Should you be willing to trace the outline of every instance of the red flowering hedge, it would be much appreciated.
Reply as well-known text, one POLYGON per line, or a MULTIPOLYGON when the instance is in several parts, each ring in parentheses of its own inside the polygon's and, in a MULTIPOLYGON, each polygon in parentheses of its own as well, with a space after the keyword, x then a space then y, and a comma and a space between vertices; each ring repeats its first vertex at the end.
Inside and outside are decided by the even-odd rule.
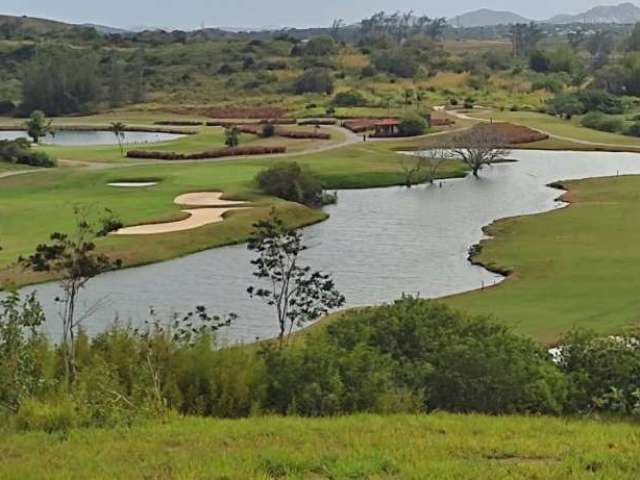
POLYGON ((286 153, 286 147, 282 146, 240 146, 242 147, 222 148, 205 152, 189 153, 165 152, 146 150, 131 150, 127 152, 127 157, 131 158, 142 159, 175 160, 193 160, 217 158, 233 156, 248 156, 255 155, 278 154, 286 153))

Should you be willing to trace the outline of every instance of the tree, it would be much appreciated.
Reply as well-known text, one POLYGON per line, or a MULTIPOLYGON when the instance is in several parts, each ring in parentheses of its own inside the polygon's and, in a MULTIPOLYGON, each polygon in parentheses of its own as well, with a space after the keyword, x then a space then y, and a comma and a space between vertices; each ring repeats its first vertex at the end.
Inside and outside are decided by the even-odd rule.
POLYGON ((426 171, 424 178, 431 184, 433 184, 438 175, 439 170, 447 162, 454 159, 455 155, 450 147, 445 145, 441 145, 430 150, 413 158, 409 161, 410 156, 404 156, 400 161, 400 165, 405 175, 405 184, 409 189, 418 181, 420 173, 426 171))
POLYGON ((339 42, 341 39, 341 31, 345 26, 344 20, 342 19, 334 19, 330 30, 330 34, 334 42, 339 42))
POLYGON ((632 52, 636 51, 640 51, 640 23, 636 23, 627 41, 627 50, 632 52))
POLYGON ((105 210, 105 217, 96 222, 91 222, 85 209, 76 207, 74 211, 76 219, 76 227, 73 234, 55 232, 50 237, 51 243, 38 245, 34 254, 26 258, 20 257, 19 263, 35 272, 49 273, 61 277, 60 286, 64 296, 55 300, 62 305, 62 344, 65 373, 68 383, 74 383, 77 374, 76 351, 76 337, 84 317, 78 315, 76 309, 81 292, 93 278, 104 273, 121 267, 121 260, 113 260, 106 255, 97 252, 96 240, 105 236, 122 226, 109 210, 105 210))
POLYGON ((323 36, 314 37, 310 39, 304 47, 303 52, 304 55, 322 57, 330 55, 334 53, 336 49, 336 45, 334 39, 330 36, 323 35, 323 36))
POLYGON ((521 23, 513 25, 510 30, 512 38, 513 55, 520 57, 525 57, 534 49, 544 36, 542 29, 538 25, 531 21, 529 24, 521 23))
POLYGON ((240 129, 236 126, 232 126, 225 129, 225 145, 230 148, 237 147, 239 144, 240 133, 240 129))
POLYGON ((139 103, 144 102, 146 94, 144 80, 144 50, 139 49, 136 53, 133 64, 130 83, 131 81, 131 96, 130 100, 135 103, 139 103))
POLYGON ((271 218, 254 224, 255 229, 249 241, 248 249, 257 254, 257 258, 250 262, 257 268, 252 275, 268 284, 269 288, 250 286, 247 291, 251 297, 261 299, 268 305, 274 307, 277 317, 280 346, 290 337, 295 326, 301 327, 327 314, 330 310, 342 307, 345 303, 345 298, 336 288, 331 276, 312 269, 308 266, 300 266, 299 257, 307 248, 303 243, 302 233, 287 228, 279 218, 272 214, 271 218))
POLYGON ((34 110, 31 114, 29 119, 25 123, 29 137, 31 137, 34 143, 38 144, 41 138, 46 136, 48 134, 53 132, 51 127, 52 121, 47 119, 42 111, 38 110, 34 110))
POLYGON ((101 96, 100 80, 98 74, 98 59, 96 54, 88 50, 56 46, 39 47, 32 60, 25 66, 22 85, 22 102, 19 108, 21 113, 25 115, 34 110, 42 110, 46 115, 54 116, 75 113, 83 113, 91 111, 101 96))
POLYGON ((299 203, 313 207, 318 207, 322 205, 323 197, 323 191, 322 184, 309 172, 304 169, 296 162, 280 162, 260 172, 257 177, 257 182, 263 192, 285 200, 299 203))
POLYGON ((506 141, 498 132, 494 125, 476 125, 476 126, 454 138, 454 144, 452 151, 471 169, 474 176, 478 177, 481 169, 486 165, 490 165, 495 162, 505 158, 511 152, 505 147, 506 141))
POLYGON ((417 114, 413 113, 405 116, 402 118, 398 126, 399 134, 406 137, 411 136, 417 136, 422 135, 427 132, 428 126, 428 122, 421 116, 417 114))
POLYGON ((123 62, 115 58, 111 60, 110 71, 108 82, 108 87, 109 103, 111 107, 117 107, 122 105, 126 100, 126 90, 125 67, 123 62))
POLYGON ((126 134, 126 130, 127 126, 121 122, 113 122, 111 125, 111 130, 116 137, 118 144, 120 150, 121 156, 125 157, 125 145, 124 143, 126 134))

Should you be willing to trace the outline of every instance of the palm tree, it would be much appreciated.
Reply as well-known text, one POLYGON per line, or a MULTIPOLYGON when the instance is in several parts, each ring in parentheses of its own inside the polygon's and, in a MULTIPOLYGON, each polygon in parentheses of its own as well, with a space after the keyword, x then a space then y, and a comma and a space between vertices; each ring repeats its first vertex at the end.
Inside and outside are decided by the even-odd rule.
POLYGON ((120 150, 121 156, 125 157, 125 143, 124 145, 125 137, 125 132, 127 127, 124 123, 120 122, 113 122, 111 125, 111 130, 116 137, 120 150))

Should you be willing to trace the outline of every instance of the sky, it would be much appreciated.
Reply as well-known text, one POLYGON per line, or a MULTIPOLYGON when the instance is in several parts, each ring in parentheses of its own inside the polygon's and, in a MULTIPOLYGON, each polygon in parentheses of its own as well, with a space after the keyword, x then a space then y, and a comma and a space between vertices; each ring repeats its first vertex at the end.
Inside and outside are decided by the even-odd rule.
POLYGON ((597 5, 613 5, 621 3, 625 0, 456 0, 239 0, 42 0, 0 0, 0 14, 36 16, 75 23, 94 23, 118 27, 148 27, 193 29, 204 25, 208 27, 268 28, 326 26, 339 17, 350 24, 379 11, 413 10, 418 14, 434 17, 451 17, 472 10, 483 8, 512 11, 531 19, 545 19, 560 13, 579 13, 597 5))

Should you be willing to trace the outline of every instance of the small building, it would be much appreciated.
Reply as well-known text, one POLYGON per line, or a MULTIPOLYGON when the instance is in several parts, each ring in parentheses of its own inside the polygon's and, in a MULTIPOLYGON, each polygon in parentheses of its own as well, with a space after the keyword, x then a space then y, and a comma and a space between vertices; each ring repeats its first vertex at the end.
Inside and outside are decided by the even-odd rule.
POLYGON ((373 125, 375 131, 374 136, 377 137, 392 137, 400 135, 399 129, 400 121, 396 119, 385 119, 383 120, 376 121, 373 125))

